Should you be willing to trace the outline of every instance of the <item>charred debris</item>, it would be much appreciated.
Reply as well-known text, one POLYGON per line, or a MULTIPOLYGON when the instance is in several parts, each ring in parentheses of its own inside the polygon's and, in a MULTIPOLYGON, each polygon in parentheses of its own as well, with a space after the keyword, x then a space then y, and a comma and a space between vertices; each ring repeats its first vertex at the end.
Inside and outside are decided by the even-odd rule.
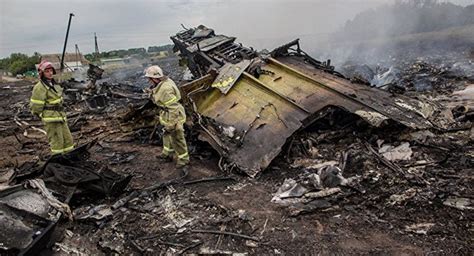
MULTIPOLYGON (((188 191, 176 193, 176 187, 210 182, 235 181, 244 187, 250 181, 233 173, 242 173, 253 178, 260 177, 265 169, 282 179, 274 184, 271 202, 283 207, 288 217, 296 217, 309 213, 346 210, 352 212, 363 209, 370 213, 363 217, 385 224, 385 211, 401 232, 426 235, 447 228, 444 232, 459 238, 473 233, 463 228, 472 218, 472 168, 474 164, 472 86, 434 98, 423 95, 402 94, 396 89, 411 81, 416 88, 425 80, 437 85, 436 80, 453 81, 460 77, 422 62, 416 63, 403 75, 391 69, 363 78, 365 67, 345 66, 357 74, 348 78, 335 70, 330 60, 320 61, 308 55, 296 40, 270 51, 259 52, 236 42, 236 38, 217 34, 210 28, 199 26, 170 36, 179 55, 179 62, 187 68, 187 78, 182 78, 184 69, 176 65, 178 57, 172 57, 159 64, 181 84, 180 88, 189 118, 186 124, 192 156, 206 160, 211 153, 199 142, 205 142, 219 155, 218 165, 221 175, 184 181, 183 177, 155 181, 139 188, 131 188, 130 184, 140 171, 120 167, 140 156, 136 151, 118 152, 111 144, 132 142, 159 145, 161 129, 156 123, 156 110, 143 90, 142 65, 125 71, 126 75, 117 80, 99 67, 91 65, 85 82, 76 80, 65 83, 70 127, 83 145, 68 154, 16 164, 14 168, 2 168, 0 198, 1 252, 10 255, 31 255, 57 240, 53 234, 62 219, 94 222, 102 237, 96 246, 106 253, 151 253, 162 250, 172 253, 198 252, 204 254, 228 253, 245 250, 257 253, 279 252, 277 245, 265 240, 266 224, 253 227, 254 218, 245 210, 235 212, 214 202, 202 208, 202 202, 188 191), (449 219, 447 226, 433 218, 427 222, 410 222, 390 215, 408 205, 412 209, 408 215, 418 218, 428 209, 446 214, 452 209, 464 217, 457 221, 449 219), (120 224, 120 220, 131 219, 146 227, 151 219, 142 214, 152 214, 157 209, 163 214, 162 225, 135 230, 132 225, 120 224), (245 241, 244 246, 227 239, 227 246, 221 250, 210 248, 203 235, 218 236, 218 245, 224 237, 245 241), (217 223, 228 225, 229 230, 211 229, 217 223), (92 147, 103 157, 99 160, 93 159, 92 147), (152 232, 157 235, 143 235, 152 232)), ((44 135, 38 122, 29 115, 26 103, 6 105, 0 117, 3 137, 14 136, 20 147, 17 154, 31 155, 36 153, 36 140, 44 135)), ((57 243, 56 249, 71 253, 76 252, 65 244, 57 243)), ((29 86, 3 89, 26 94, 29 86)))
MULTIPOLYGON (((228 169, 236 168, 253 177, 268 167, 274 158, 281 153, 283 147, 293 140, 295 133, 303 131, 318 121, 336 112, 344 112, 365 122, 372 127, 385 127, 391 125, 398 125, 415 130, 428 130, 441 131, 447 128, 446 123, 442 127, 436 120, 439 116, 439 109, 431 102, 406 97, 349 80, 336 71, 329 60, 322 62, 314 59, 301 49, 298 39, 268 52, 258 52, 235 42, 235 38, 223 35, 216 35, 214 30, 201 26, 195 29, 186 30, 171 37, 184 62, 196 79, 181 86, 188 109, 193 115, 194 124, 200 128, 200 138, 208 142, 223 158, 223 165, 228 169)), ((335 118, 334 123, 342 121, 335 118)))

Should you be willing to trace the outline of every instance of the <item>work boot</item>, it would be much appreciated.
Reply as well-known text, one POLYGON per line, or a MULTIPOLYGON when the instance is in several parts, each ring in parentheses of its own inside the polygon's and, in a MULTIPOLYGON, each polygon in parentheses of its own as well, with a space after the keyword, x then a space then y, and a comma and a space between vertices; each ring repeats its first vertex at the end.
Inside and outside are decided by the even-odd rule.
POLYGON ((160 154, 157 158, 164 161, 165 162, 171 162, 173 161, 173 157, 170 155, 168 155, 160 154))
POLYGON ((183 179, 184 177, 188 176, 189 172, 188 163, 183 163, 185 164, 177 164, 176 166, 176 170, 180 171, 183 179))

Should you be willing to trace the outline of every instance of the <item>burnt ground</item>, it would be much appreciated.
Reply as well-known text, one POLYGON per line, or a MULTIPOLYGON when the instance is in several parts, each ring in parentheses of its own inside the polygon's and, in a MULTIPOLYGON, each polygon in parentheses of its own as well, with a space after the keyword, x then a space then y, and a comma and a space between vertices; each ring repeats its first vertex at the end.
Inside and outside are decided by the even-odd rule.
MULTIPOLYGON (((188 184, 181 182, 147 191, 143 188, 178 178, 179 174, 173 164, 156 159, 161 150, 159 140, 148 140, 152 127, 124 131, 119 118, 127 109, 130 99, 111 97, 110 107, 103 111, 92 111, 85 109, 82 101, 68 102, 69 123, 76 142, 82 144, 95 139, 99 141, 91 150, 93 160, 107 165, 116 172, 135 176, 126 190, 120 197, 103 198, 85 194, 77 195, 71 202, 72 209, 79 213, 97 205, 109 206, 133 192, 139 192, 137 196, 105 218, 68 221, 61 221, 57 234, 58 241, 49 253, 56 255, 107 255, 112 254, 139 255, 214 254, 246 253, 252 255, 339 254, 374 255, 473 255, 473 207, 457 208, 444 204, 449 199, 467 198, 472 201, 473 185, 474 130, 470 121, 463 120, 461 127, 450 131, 431 131, 431 135, 421 134, 393 124, 376 130, 349 114, 337 111, 295 136, 269 168, 254 180, 240 174, 219 169, 219 156, 209 147, 197 141, 195 137, 190 137, 191 159, 190 173, 183 181, 193 181, 208 177, 225 177, 229 179, 188 184), (291 178, 309 188, 308 175, 317 172, 317 165, 331 160, 344 164, 343 177, 357 177, 354 185, 341 187, 340 193, 302 204, 293 202, 283 205, 272 202, 272 198, 286 179, 291 178), (408 141, 413 152, 411 159, 398 161, 395 166, 385 163, 367 147, 377 148, 378 139, 393 146, 408 141), (251 237, 244 238, 233 235, 199 233, 200 230, 226 231, 251 237)), ((0 165, 1 169, 18 167, 25 163, 45 160, 49 153, 45 136, 30 127, 41 127, 41 122, 28 114, 27 106, 33 83, 26 81, 1 83, 1 99, 0 128, 2 132, 0 165)), ((128 87, 115 85, 124 91, 128 87)))

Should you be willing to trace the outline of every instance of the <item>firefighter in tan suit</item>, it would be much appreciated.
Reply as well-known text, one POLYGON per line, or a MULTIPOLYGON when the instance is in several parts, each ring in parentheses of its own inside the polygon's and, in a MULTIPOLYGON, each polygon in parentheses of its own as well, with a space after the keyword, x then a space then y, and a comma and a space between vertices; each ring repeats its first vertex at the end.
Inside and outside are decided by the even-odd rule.
POLYGON ((42 119, 46 131, 52 154, 58 154, 65 153, 72 150, 74 148, 73 139, 67 124, 66 115, 63 106, 63 88, 54 81, 53 76, 56 72, 52 64, 46 61, 42 61, 38 66, 38 70, 40 81, 34 86, 30 102, 30 108, 32 113, 42 119))
POLYGON ((186 175, 187 171, 186 167, 189 162, 189 156, 183 126, 186 120, 184 108, 179 102, 181 98, 180 92, 175 83, 169 78, 164 75, 162 70, 158 65, 148 67, 145 71, 145 77, 147 77, 152 86, 151 93, 151 97, 154 103, 160 108, 159 117, 160 123, 164 126, 163 145, 163 150, 160 158, 172 161, 173 155, 176 155, 177 159, 176 168, 182 170, 186 175))

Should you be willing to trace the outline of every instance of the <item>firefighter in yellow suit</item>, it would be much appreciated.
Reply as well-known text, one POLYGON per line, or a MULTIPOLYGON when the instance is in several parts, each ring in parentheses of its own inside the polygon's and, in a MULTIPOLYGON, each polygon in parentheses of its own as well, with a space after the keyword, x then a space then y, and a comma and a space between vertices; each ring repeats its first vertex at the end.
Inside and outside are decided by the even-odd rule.
POLYGON ((162 69, 158 66, 154 65, 145 69, 145 77, 147 77, 152 86, 151 93, 151 97, 153 101, 160 109, 159 115, 160 124, 164 126, 163 145, 163 150, 160 158, 168 160, 172 160, 173 155, 177 155, 177 169, 181 169, 187 175, 187 169, 185 168, 189 163, 189 156, 183 126, 186 120, 184 108, 179 102, 181 98, 180 92, 175 83, 169 78, 164 75, 162 69))
POLYGON ((40 80, 34 87, 30 101, 30 108, 32 113, 42 119, 49 143, 51 151, 53 155, 58 154, 65 153, 74 149, 73 139, 67 124, 66 115, 63 106, 63 88, 54 81, 53 76, 56 72, 52 64, 46 61, 42 61, 38 67, 38 72, 40 80))

